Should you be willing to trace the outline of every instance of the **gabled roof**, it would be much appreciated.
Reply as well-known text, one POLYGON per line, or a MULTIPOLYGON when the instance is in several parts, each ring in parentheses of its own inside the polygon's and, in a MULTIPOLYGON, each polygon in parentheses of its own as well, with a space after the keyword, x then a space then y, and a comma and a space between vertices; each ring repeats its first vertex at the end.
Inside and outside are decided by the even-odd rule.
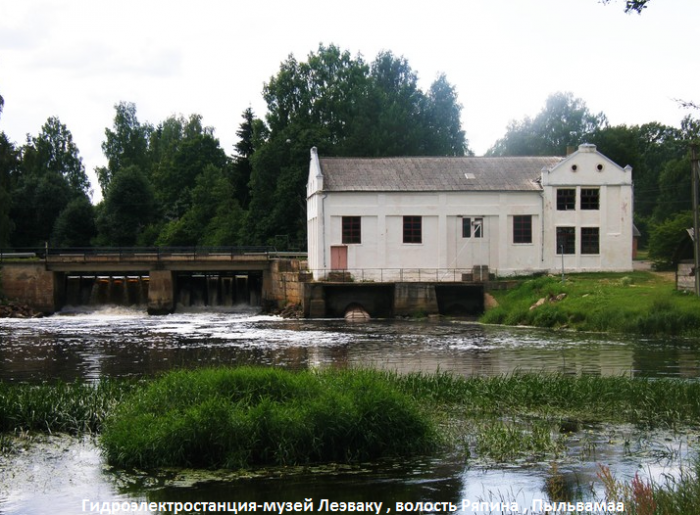
POLYGON ((562 157, 398 157, 394 158, 320 158, 320 165, 324 180, 323 189, 327 191, 380 191, 384 192, 399 191, 539 191, 541 187, 539 181, 543 168, 550 169, 561 161, 562 157))

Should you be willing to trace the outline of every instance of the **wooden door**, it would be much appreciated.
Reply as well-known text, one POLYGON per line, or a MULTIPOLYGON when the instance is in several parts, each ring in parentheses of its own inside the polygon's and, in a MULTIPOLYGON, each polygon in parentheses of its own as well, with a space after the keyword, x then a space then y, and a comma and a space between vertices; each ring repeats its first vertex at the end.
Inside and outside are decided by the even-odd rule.
POLYGON ((331 269, 336 270, 347 270, 347 246, 331 246, 331 269))

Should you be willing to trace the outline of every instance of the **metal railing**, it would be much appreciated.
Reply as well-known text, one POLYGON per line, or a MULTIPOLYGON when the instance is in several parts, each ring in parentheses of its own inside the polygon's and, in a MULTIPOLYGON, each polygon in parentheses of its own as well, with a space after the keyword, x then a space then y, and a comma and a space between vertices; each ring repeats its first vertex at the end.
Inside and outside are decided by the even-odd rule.
POLYGON ((318 281, 327 282, 484 282, 489 280, 490 276, 488 269, 481 270, 473 268, 364 268, 342 269, 311 269, 304 271, 318 281))
MULTIPOLYGON (((231 246, 227 247, 84 247, 64 248, 42 247, 6 249, 0 249, 0 262, 7 261, 30 260, 34 259, 47 261, 71 259, 88 261, 93 260, 105 260, 130 261, 141 259, 152 261, 175 258, 192 260, 203 259, 232 259, 238 256, 289 257, 284 253, 278 253, 274 247, 268 246, 231 246)), ((295 257, 301 257, 302 253, 295 253, 295 257)))

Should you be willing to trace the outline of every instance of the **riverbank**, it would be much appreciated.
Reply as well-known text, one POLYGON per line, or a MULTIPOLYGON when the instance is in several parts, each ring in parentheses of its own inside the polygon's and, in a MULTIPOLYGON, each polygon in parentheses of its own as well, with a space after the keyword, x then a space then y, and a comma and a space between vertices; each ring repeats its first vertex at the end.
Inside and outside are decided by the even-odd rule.
POLYGON ((510 290, 491 292, 498 306, 487 310, 480 319, 482 323, 568 329, 584 331, 649 335, 700 336, 700 300, 690 293, 676 290, 673 275, 656 273, 649 271, 636 271, 628 273, 586 273, 566 275, 564 280, 559 276, 547 276, 523 279, 519 286, 510 290))

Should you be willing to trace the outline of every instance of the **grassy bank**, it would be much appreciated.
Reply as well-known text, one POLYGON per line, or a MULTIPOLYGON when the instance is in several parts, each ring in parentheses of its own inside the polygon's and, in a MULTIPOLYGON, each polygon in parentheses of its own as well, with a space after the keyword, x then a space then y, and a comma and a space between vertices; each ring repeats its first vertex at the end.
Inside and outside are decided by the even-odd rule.
POLYGON ((692 294, 676 291, 673 278, 649 272, 634 272, 626 274, 600 273, 566 275, 565 281, 553 276, 526 279, 513 290, 492 292, 499 305, 487 311, 480 320, 484 323, 559 328, 563 327, 586 331, 610 332, 655 335, 700 336, 700 301, 692 294), (534 307, 539 300, 544 303, 534 307))

